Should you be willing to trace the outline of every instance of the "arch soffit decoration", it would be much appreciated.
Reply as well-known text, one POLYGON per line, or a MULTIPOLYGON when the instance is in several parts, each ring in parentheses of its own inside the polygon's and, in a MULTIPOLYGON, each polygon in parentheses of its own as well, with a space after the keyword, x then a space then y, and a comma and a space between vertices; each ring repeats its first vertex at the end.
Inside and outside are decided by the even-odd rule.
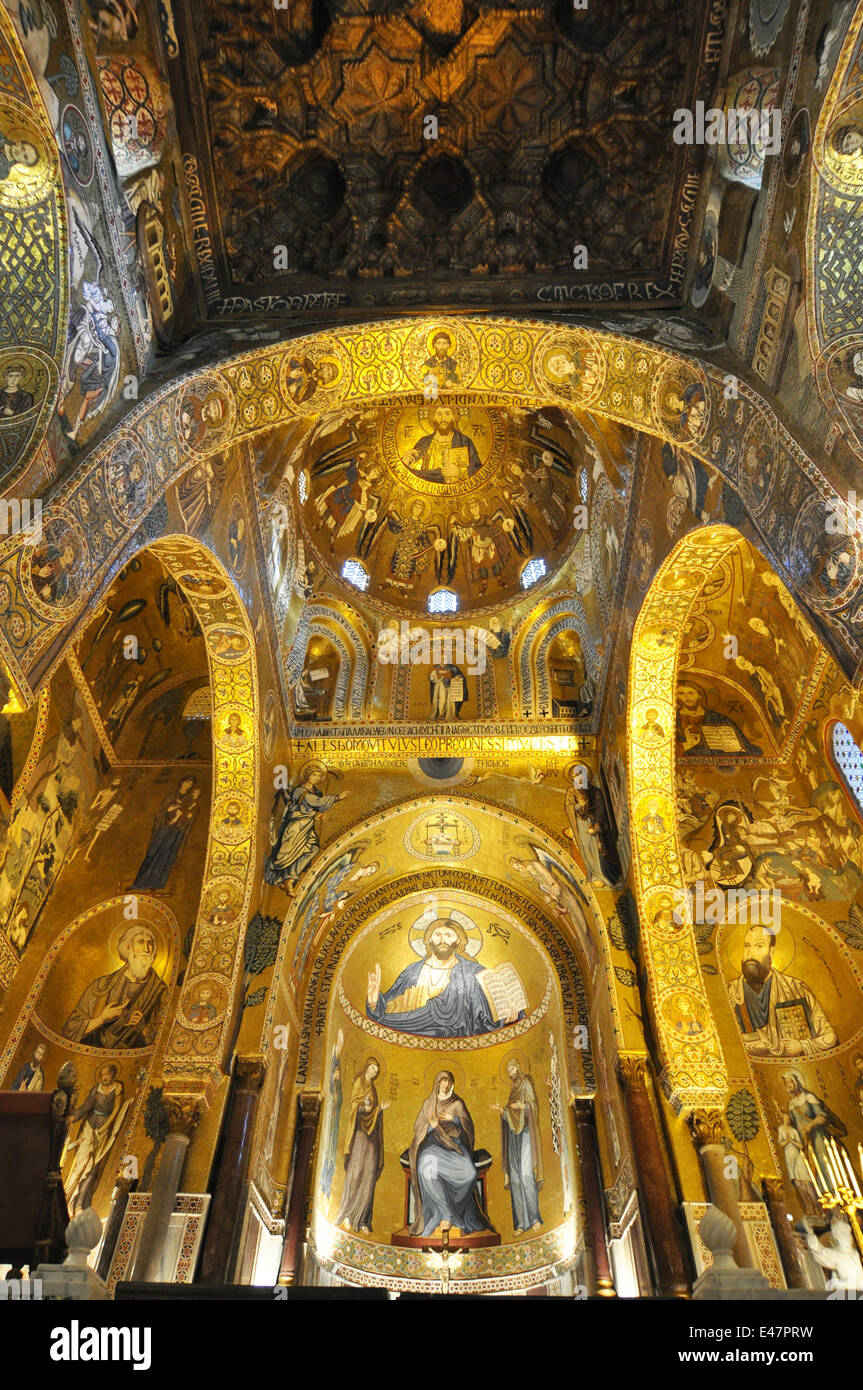
POLYGON ((244 927, 255 881, 257 805, 260 755, 260 706, 254 638, 247 612, 223 563, 199 541, 178 533, 138 548, 151 550, 178 582, 193 572, 204 584, 183 586, 202 631, 207 651, 212 708, 213 753, 211 802, 205 864, 193 941, 182 988, 164 1048, 161 1066, 168 1091, 203 1093, 219 1076, 229 1048, 233 1018, 231 1006, 242 961, 244 927), (215 1020, 203 1027, 189 1022, 188 1009, 203 977, 226 1000, 215 1020), (237 844, 223 842, 219 833, 219 806, 225 796, 242 804, 250 836, 237 844), (246 638, 245 649, 237 655, 222 655, 215 639, 227 627, 246 638), (213 925, 212 906, 220 890, 228 891, 230 908, 225 925, 213 925), (239 715, 240 735, 222 737, 232 714, 239 715))
POLYGON ((355 700, 357 670, 355 651, 349 651, 340 629, 329 621, 316 620, 309 625, 305 645, 307 651, 309 639, 314 636, 324 636, 331 642, 339 656, 339 671, 333 701, 332 719, 337 720, 344 718, 347 706, 349 689, 351 693, 351 719, 362 719, 362 694, 361 689, 358 706, 355 700))
POLYGON ((661 1081, 677 1112, 724 1105, 728 1081, 722 1049, 704 984, 692 922, 674 923, 671 914, 684 901, 685 881, 677 825, 676 796, 676 688, 681 645, 691 612, 711 574, 743 537, 734 527, 721 525, 699 528, 681 539, 655 575, 636 620, 630 657, 627 723, 628 781, 633 867, 650 1001, 663 1069, 661 1081), (682 1036, 663 1015, 663 1002, 682 993, 689 997, 692 1014, 703 1026, 697 1034, 682 1036), (663 737, 642 736, 641 729, 659 724, 663 737))
POLYGON ((650 1000, 663 1070, 661 1081, 676 1111, 724 1104, 727 1074, 719 1037, 708 1002, 692 924, 674 924, 670 914, 681 901, 685 884, 677 827, 675 783, 676 684, 680 647, 690 611, 709 574, 740 537, 731 527, 708 527, 685 536, 670 553, 653 579, 636 620, 631 647, 627 720, 628 780, 633 870, 650 1000), (662 1017, 663 999, 682 990, 689 995, 695 1017, 707 1022, 700 1034, 682 1039, 662 1017), (647 709, 654 709, 664 737, 646 746, 638 731, 648 722, 647 709), (641 826, 644 818, 661 816, 662 833, 649 835, 641 826))
MULTIPOLYGON (((11 671, 27 700, 33 697, 28 675, 36 670, 45 651, 81 609, 146 512, 187 469, 239 439, 248 438, 299 415, 286 386, 287 369, 299 346, 313 359, 325 356, 336 366, 334 381, 314 398, 317 409, 383 399, 423 389, 421 357, 427 325, 408 320, 318 334, 254 352, 172 382, 136 406, 125 421, 53 495, 43 514, 43 530, 54 545, 68 538, 76 557, 62 603, 38 596, 30 579, 29 548, 13 538, 0 548, 0 585, 8 585, 9 601, 0 618, 0 638, 11 671), (183 402, 208 395, 220 398, 219 423, 197 435, 189 430, 183 402), (118 482, 133 455, 144 468, 134 517, 128 514, 118 482), (104 523, 87 528, 82 516, 81 500, 100 500, 104 523)), ((440 319, 449 325, 464 365, 463 390, 507 396, 525 407, 553 404, 590 410, 681 446, 720 472, 747 499, 746 479, 737 473, 748 437, 758 435, 760 486, 757 507, 747 502, 768 554, 782 556, 788 548, 788 520, 767 505, 780 475, 798 474, 800 499, 797 524, 841 502, 817 466, 783 426, 772 407, 758 391, 740 379, 737 400, 726 400, 723 370, 653 345, 578 326, 515 323, 505 320, 440 319)), ((832 628, 838 642, 855 662, 863 656, 863 640, 853 622, 863 609, 863 538, 856 538, 840 592, 822 593, 801 549, 791 582, 832 628)))
POLYGON ((260 706, 254 638, 248 614, 225 567, 206 547, 186 537, 172 536, 154 542, 150 547, 178 582, 191 568, 220 590, 210 596, 186 587, 207 647, 212 705, 213 754, 211 807, 205 866, 193 941, 176 1014, 169 1034, 163 1068, 168 1088, 204 1086, 219 1073, 229 1047, 232 1022, 232 1002, 242 961, 243 930, 255 881, 257 804, 260 754, 260 706), (210 1025, 200 1028, 190 1023, 187 1011, 202 976, 224 990, 225 1008, 210 1025), (219 827, 219 802, 226 795, 242 804, 250 836, 238 844, 222 843, 219 827), (216 632, 228 626, 246 638, 241 654, 226 659, 215 642, 216 632), (226 926, 212 923, 212 905, 220 888, 228 891, 232 917, 226 926), (227 733, 232 715, 238 715, 239 736, 227 733))
POLYGON ((596 686, 600 683, 602 671, 602 656, 595 643, 580 596, 574 591, 558 591, 543 602, 542 607, 527 618, 517 634, 515 663, 519 709, 530 709, 534 715, 550 701, 550 680, 547 665, 548 650, 555 637, 566 631, 575 631, 580 640, 585 673, 596 686))
POLYGON ((348 712, 352 720, 362 720, 369 684, 369 652, 373 646, 371 635, 356 613, 347 614, 335 605, 323 601, 304 605, 291 647, 285 659, 285 673, 288 686, 292 686, 300 677, 304 665, 309 640, 315 634, 327 636, 339 650, 341 663, 332 718, 339 719, 348 712))

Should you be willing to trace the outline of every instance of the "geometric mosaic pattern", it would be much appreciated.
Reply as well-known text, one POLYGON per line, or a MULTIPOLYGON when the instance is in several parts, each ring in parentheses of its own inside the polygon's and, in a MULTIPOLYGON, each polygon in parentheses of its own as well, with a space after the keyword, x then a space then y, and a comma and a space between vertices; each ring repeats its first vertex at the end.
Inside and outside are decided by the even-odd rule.
POLYGON ((46 423, 56 402, 67 324, 68 264, 65 200, 55 137, 7 10, 0 5, 0 128, 6 152, 0 172, 0 391, 5 391, 4 410, 0 418, 0 488, 6 489, 28 466, 33 448, 44 436, 46 423))

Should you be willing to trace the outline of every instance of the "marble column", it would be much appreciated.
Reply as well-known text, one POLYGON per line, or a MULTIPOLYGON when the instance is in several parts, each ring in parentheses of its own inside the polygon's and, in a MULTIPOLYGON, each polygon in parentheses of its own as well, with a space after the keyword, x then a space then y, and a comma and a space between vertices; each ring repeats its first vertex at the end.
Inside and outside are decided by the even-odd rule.
POLYGON ((134 1282, 159 1282, 161 1275, 161 1263, 170 1221, 179 1191, 186 1155, 191 1138, 202 1112, 202 1102, 197 1097, 166 1097, 165 1104, 168 1117, 169 1133, 165 1141, 131 1277, 134 1282))
POLYGON ((125 1177, 120 1177, 116 1179, 112 1203, 107 1221, 100 1251, 97 1272, 100 1278, 107 1280, 115 1252, 127 1206, 129 1194, 132 1190, 133 1180, 125 1177))
MULTIPOLYGON (((69 1220, 61 1170, 62 1156, 74 1110, 73 1104, 78 1076, 75 1064, 68 1061, 61 1067, 50 1103, 49 1156, 36 1223, 32 1266, 60 1259, 65 1252, 66 1230, 69 1220)), ((20 1271, 13 1268, 11 1277, 20 1278, 20 1271)))
POLYGON ((793 1224, 785 1203, 785 1191, 783 1181, 778 1177, 769 1177, 762 1179, 765 1200, 779 1252, 786 1283, 789 1288, 804 1288, 808 1287, 799 1256, 797 1243, 793 1231, 793 1224))
POLYGON ((701 1160, 710 1202, 732 1220, 735 1230, 734 1257, 739 1268, 752 1268, 757 1266, 747 1241, 744 1224, 739 1208, 737 1190, 732 1180, 727 1174, 727 1161, 729 1156, 722 1141, 724 1133, 724 1119, 721 1110, 704 1109, 694 1111, 689 1118, 689 1125, 701 1160))
POLYGON ((302 1093, 299 1099, 300 1115, 294 1138, 294 1157, 291 1188, 285 1223, 285 1235, 279 1283, 289 1285, 294 1283, 298 1274, 302 1247, 308 1222, 309 1190, 311 1177, 312 1158, 321 1108, 321 1097, 319 1093, 302 1093))
POLYGON ((238 1057, 234 1066, 217 1170, 212 1188, 212 1196, 199 1278, 203 1284, 224 1284, 230 1281, 237 1234, 243 1218, 243 1196, 247 1181, 258 1103, 266 1075, 266 1065, 263 1059, 238 1057))
POLYGON ((574 1101, 574 1109, 582 1182, 582 1189, 587 1211, 587 1224, 594 1265, 596 1291, 601 1297, 616 1297, 608 1249, 601 1178, 598 1157, 598 1148, 593 1101, 584 1098, 574 1101))
POLYGON ((687 1297, 689 1293, 689 1265, 683 1240, 677 1201, 671 1190, 667 1175, 664 1145, 649 1093, 646 1056, 639 1054, 622 1054, 619 1065, 637 1172, 641 1214, 645 1233, 652 1252, 658 1294, 668 1296, 687 1297))

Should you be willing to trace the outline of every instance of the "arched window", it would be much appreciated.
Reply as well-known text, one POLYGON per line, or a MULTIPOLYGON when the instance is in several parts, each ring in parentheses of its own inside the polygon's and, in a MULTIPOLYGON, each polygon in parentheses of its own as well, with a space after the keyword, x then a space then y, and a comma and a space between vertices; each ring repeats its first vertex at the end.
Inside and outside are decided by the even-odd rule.
POLYGON ((832 726, 831 739, 833 760, 859 815, 863 818, 863 753, 850 731, 844 723, 837 721, 832 726))
POLYGON ((428 613, 454 613, 458 611, 458 596, 454 591, 444 588, 440 588, 431 592, 428 597, 428 613))
POLYGON ((362 591, 367 590, 369 583, 369 576, 361 562, 355 559, 349 559, 344 562, 341 572, 343 578, 362 591))
POLYGON ((527 589, 535 584, 547 574, 547 568, 545 560, 540 557, 535 557, 526 563, 521 572, 521 584, 524 589, 527 589))

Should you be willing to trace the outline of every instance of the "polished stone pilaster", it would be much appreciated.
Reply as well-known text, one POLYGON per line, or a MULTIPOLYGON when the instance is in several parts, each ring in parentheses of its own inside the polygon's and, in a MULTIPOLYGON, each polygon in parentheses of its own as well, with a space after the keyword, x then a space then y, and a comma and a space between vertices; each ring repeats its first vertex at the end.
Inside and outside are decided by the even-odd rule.
POLYGON ((676 1200, 670 1188, 666 1170, 666 1158, 663 1141, 650 1097, 646 1056, 639 1054, 621 1054, 619 1066, 636 1165, 644 1230, 652 1252, 658 1293, 685 1298, 689 1292, 689 1266, 682 1234, 676 1200))
POLYGON ((231 1281, 236 1240, 243 1216, 243 1196, 247 1180, 258 1104, 266 1075, 266 1065, 263 1059, 238 1057, 234 1066, 218 1164, 212 1187, 212 1199, 200 1269, 200 1282, 207 1284, 223 1284, 231 1281))
POLYGON ((308 1221, 309 1190, 312 1158, 321 1109, 321 1097, 319 1093, 303 1093, 299 1098, 300 1115, 294 1138, 294 1157, 291 1188, 285 1223, 285 1235, 279 1283, 289 1285, 295 1282, 299 1269, 302 1246, 308 1221))
POLYGON ((579 1099, 574 1102, 574 1109, 582 1182, 582 1189, 587 1211, 587 1225, 594 1266, 597 1293, 601 1296, 615 1297, 614 1283, 609 1256, 594 1110, 594 1102, 588 1099, 579 1099))

